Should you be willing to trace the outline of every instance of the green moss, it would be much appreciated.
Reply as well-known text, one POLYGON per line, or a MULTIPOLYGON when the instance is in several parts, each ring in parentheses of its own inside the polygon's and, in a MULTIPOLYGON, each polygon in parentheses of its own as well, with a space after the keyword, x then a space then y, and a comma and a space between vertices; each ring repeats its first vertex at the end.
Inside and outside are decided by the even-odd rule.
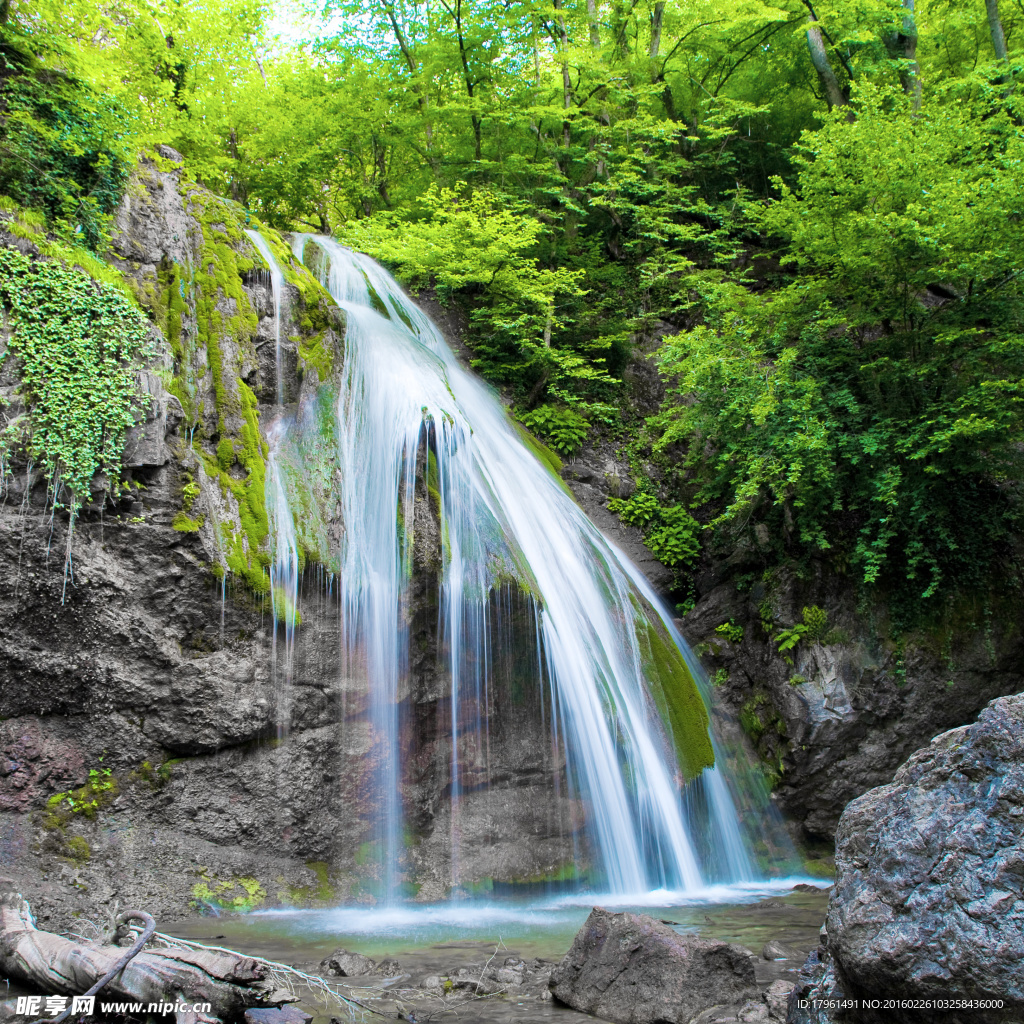
POLYGON ((88 783, 76 789, 55 793, 48 798, 45 811, 40 822, 43 828, 50 830, 63 830, 72 820, 82 817, 89 819, 95 818, 98 812, 111 804, 119 792, 118 782, 108 768, 90 769, 88 783))
POLYGON ((193 903, 239 912, 249 911, 260 905, 266 898, 266 892, 257 879, 247 876, 240 876, 225 880, 217 879, 204 872, 202 880, 192 887, 193 903))
POLYGON ((741 726, 750 738, 756 742, 766 732, 766 724, 763 717, 763 709, 767 704, 767 698, 762 694, 757 694, 743 705, 740 712, 740 722, 741 726))
POLYGON ((277 586, 273 588, 273 609, 275 620, 293 627, 301 626, 302 616, 292 600, 283 587, 277 586))
POLYGON ((637 630, 645 679, 666 725, 670 730, 682 771, 687 779, 692 779, 716 763, 709 733, 709 715, 701 693, 681 654, 661 625, 642 608, 637 608, 637 630))
POLYGON ((561 473, 563 466, 563 462, 561 458, 534 435, 521 423, 517 420, 512 419, 511 421, 522 440, 536 457, 561 481, 561 473))
POLYGON ((307 861, 305 867, 315 875, 315 882, 310 885, 302 885, 292 886, 281 896, 293 905, 308 906, 318 903, 323 904, 335 901, 337 896, 336 890, 330 879, 329 866, 326 862, 318 861, 307 861))
POLYGON ((173 759, 162 763, 157 766, 152 765, 150 761, 145 761, 129 775, 129 781, 133 783, 143 783, 148 786, 150 790, 156 791, 163 788, 170 780, 172 776, 172 766, 181 759, 173 759))
POLYGON ((204 517, 201 515, 194 519, 189 517, 185 511, 180 511, 174 515, 172 522, 172 527, 175 531, 182 532, 198 532, 201 528, 204 522, 204 517))
POLYGON ((320 382, 328 380, 333 373, 335 364, 333 347, 329 347, 327 343, 328 334, 325 330, 310 337, 300 336, 298 342, 298 355, 304 365, 316 369, 320 382))
POLYGON ((86 839, 80 836, 73 836, 66 841, 65 845, 65 849, 67 856, 74 860, 81 862, 89 860, 91 856, 91 849, 89 844, 86 839))
POLYGON ((807 859, 803 863, 803 869, 805 874, 813 878, 832 879, 835 877, 835 865, 833 857, 829 856, 828 857, 807 859))

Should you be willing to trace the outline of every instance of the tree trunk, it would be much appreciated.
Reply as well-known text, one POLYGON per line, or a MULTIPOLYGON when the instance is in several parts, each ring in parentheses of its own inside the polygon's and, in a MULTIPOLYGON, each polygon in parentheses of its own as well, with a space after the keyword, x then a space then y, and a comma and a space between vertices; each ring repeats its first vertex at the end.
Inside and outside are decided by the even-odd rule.
POLYGON ((900 80, 904 93, 910 97, 913 110, 915 114, 920 110, 922 85, 920 67, 916 59, 916 50, 918 38, 914 10, 914 0, 903 0, 904 15, 901 30, 897 33, 889 33, 885 39, 886 45, 892 57, 901 61, 899 72, 900 80))
POLYGON ((998 6, 998 0, 986 0, 986 9, 989 25, 991 38, 996 58, 1006 62, 1008 55, 1004 32, 998 6))
POLYGON ((664 0, 658 0, 655 5, 651 18, 651 34, 649 50, 649 55, 652 59, 656 59, 659 54, 664 10, 665 6, 664 0))
POLYGON ((590 41, 592 48, 596 51, 600 49, 600 35, 598 18, 596 4, 596 0, 587 0, 587 6, 590 41))
MULTIPOLYGON (((214 1021, 241 1015, 248 1006, 279 1006, 289 1001, 289 995, 277 989, 265 964, 251 958, 204 950, 170 948, 152 949, 138 954, 101 990, 113 1000, 127 1000, 146 1004, 173 1003, 210 1004, 210 1013, 178 1013, 179 1019, 214 1021)), ((89 945, 36 929, 28 904, 16 892, 6 892, 0 899, 0 973, 49 994, 81 995, 115 966, 125 951, 115 946, 89 945)))
MULTIPOLYGON (((568 37, 566 23, 562 8, 562 0, 553 0, 553 5, 556 12, 556 24, 558 32, 558 44, 563 86, 563 108, 567 111, 571 110, 573 99, 573 93, 568 62, 568 37)), ((563 146, 567 151, 570 145, 571 127, 568 118, 563 121, 563 146)))
POLYGON ((806 33, 811 60, 824 89, 830 109, 847 106, 848 101, 839 84, 838 80, 829 60, 820 29, 814 16, 810 14, 809 18, 811 22, 806 33))

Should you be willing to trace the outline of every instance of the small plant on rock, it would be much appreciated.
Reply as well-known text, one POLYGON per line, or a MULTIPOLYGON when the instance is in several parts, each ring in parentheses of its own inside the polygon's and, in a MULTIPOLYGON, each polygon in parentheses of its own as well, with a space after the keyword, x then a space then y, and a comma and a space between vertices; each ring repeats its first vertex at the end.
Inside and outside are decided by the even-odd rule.
POLYGON ((723 623, 716 627, 715 632, 723 636, 732 643, 739 643, 743 640, 744 634, 743 626, 735 624, 731 618, 728 622, 723 623))
POLYGON ((519 417, 524 426, 543 437, 549 445, 564 455, 572 456, 578 452, 589 433, 590 422, 570 408, 547 404, 539 407, 519 417))

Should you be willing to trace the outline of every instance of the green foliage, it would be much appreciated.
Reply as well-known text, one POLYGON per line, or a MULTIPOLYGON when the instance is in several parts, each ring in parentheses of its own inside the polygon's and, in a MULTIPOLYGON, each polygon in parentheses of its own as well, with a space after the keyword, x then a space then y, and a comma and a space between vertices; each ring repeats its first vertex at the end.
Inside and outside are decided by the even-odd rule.
POLYGON ((701 526, 683 506, 662 507, 653 495, 638 491, 628 499, 610 499, 608 508, 619 515, 623 521, 642 528, 645 543, 652 553, 665 565, 673 568, 689 566, 699 558, 701 526))
POLYGON ((186 481, 183 487, 182 497, 183 503, 183 510, 186 514, 191 510, 192 506, 201 493, 201 489, 198 483, 194 479, 191 474, 186 474, 186 481))
POLYGON ((99 811, 113 802, 119 791, 117 780, 108 768, 93 769, 89 773, 89 781, 83 786, 76 789, 56 793, 48 798, 42 823, 44 828, 62 830, 77 816, 93 820, 99 811))
POLYGON ((657 499, 654 495, 637 490, 629 499, 612 498, 608 503, 609 510, 618 515, 621 520, 629 525, 638 527, 643 531, 661 520, 661 509, 657 499))
POLYGON ((792 665, 793 661, 788 652, 793 650, 803 641, 814 643, 830 639, 826 612, 818 606, 809 606, 802 609, 802 621, 779 631, 773 639, 787 664, 792 665))
MULTIPOLYGON (((716 5, 659 2, 420 5, 405 1, 327 0, 310 23, 311 45, 270 44, 265 0, 123 0, 116 9, 79 0, 8 0, 0 32, 0 188, 42 212, 51 231, 98 246, 134 153, 167 141, 183 152, 194 176, 241 206, 201 212, 207 249, 196 269, 198 340, 181 330, 193 269, 161 267, 159 313, 178 366, 172 387, 194 427, 210 371, 219 416, 208 469, 245 507, 245 529, 224 541, 234 571, 264 586, 260 456, 247 454, 247 483, 234 479, 242 438, 228 435, 243 404, 218 339, 247 339, 251 322, 237 282, 249 259, 230 226, 242 205, 274 227, 338 233, 463 314, 475 366, 525 409, 569 409, 596 430, 630 430, 643 402, 621 401, 634 344, 665 336, 660 363, 670 386, 662 412, 650 426, 666 506, 637 524, 658 556, 679 567, 696 558, 698 529, 678 501, 697 499, 712 536, 740 577, 783 564, 804 572, 812 558, 889 597, 897 628, 960 593, 1021 588, 1008 567, 1021 524, 1021 136, 1024 100, 1010 80, 1020 75, 1024 8, 999 5, 1008 53, 999 52, 982 4, 816 1, 825 64, 808 50, 809 5, 801 0, 727 0, 716 5)), ((305 334, 299 356, 324 380, 335 367, 319 327, 305 334)), ((21 215, 10 222, 13 233, 37 238, 41 223, 21 215)), ((570 429, 552 447, 574 452, 579 440, 570 429)))
POLYGON ((65 486, 70 492, 72 509, 88 496, 91 479, 100 469, 107 473, 115 490, 119 482, 123 433, 132 423, 138 388, 131 368, 145 352, 149 323, 122 293, 54 260, 32 260, 14 249, 0 248, 0 299, 12 331, 9 343, 10 357, 16 358, 21 394, 28 411, 26 418, 10 421, 0 435, 0 453, 19 447, 52 475, 55 500, 65 486))
POLYGON ((723 623, 716 627, 715 632, 721 634, 732 643, 738 644, 743 641, 744 634, 744 630, 742 626, 734 623, 731 619, 727 622, 723 623))
POLYGON ((40 40, 15 21, 0 22, 0 154, 0 192, 23 206, 44 211, 51 227, 66 237, 96 248, 103 241, 109 219, 123 192, 134 158, 131 121, 116 99, 95 90, 72 75, 46 67, 36 54, 40 40))
POLYGON ((762 522, 793 551, 816 552, 844 549, 866 585, 881 584, 904 596, 906 609, 954 588, 990 586, 1009 534, 1018 528, 1024 344, 1020 277, 1024 248, 1017 225, 1024 182, 1023 144, 1011 117, 964 102, 930 108, 913 117, 901 100, 865 85, 855 120, 837 116, 804 137, 798 181, 755 216, 785 242, 787 258, 799 270, 789 283, 765 295, 709 275, 692 279, 704 322, 670 340, 661 359, 673 393, 658 423, 661 451, 683 440, 691 447, 687 461, 703 484, 702 496, 722 509, 712 525, 722 532, 751 534, 762 522))
POLYGON ((817 606, 803 607, 802 613, 803 621, 806 627, 806 636, 809 641, 814 642, 820 641, 826 636, 828 629, 827 613, 821 608, 817 606))
POLYGON ((661 509, 660 523, 646 534, 644 540, 646 545, 659 561, 671 568, 693 565, 700 555, 700 536, 701 526, 683 506, 677 505, 661 509))
POLYGON ((590 425, 586 419, 571 409, 552 405, 542 405, 518 417, 524 426, 543 437, 551 447, 564 455, 572 456, 580 449, 590 430, 590 425))

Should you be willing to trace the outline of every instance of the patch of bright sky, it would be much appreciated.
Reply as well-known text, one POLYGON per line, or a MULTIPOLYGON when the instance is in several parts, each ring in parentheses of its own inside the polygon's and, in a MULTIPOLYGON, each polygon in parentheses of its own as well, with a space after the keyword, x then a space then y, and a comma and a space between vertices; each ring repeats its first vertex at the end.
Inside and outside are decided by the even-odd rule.
POLYGON ((306 6, 294 0, 273 0, 272 14, 267 22, 267 33, 273 49, 287 49, 310 42, 323 33, 324 21, 320 16, 310 14, 306 6))

